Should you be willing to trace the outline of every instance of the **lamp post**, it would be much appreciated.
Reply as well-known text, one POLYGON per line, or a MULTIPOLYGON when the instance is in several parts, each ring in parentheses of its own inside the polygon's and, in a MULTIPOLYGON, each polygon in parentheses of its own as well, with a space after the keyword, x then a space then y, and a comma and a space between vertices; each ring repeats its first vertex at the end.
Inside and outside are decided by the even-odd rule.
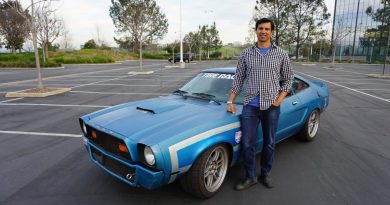
MULTIPOLYGON (((386 67, 387 56, 389 52, 390 36, 390 24, 388 23, 387 22, 388 30, 388 34, 387 47, 384 54, 384 62, 383 66, 382 75, 385 75, 385 71, 386 67)), ((384 8, 386 8, 386 1, 383 3, 385 3, 384 8)), ((389 6, 388 4, 387 6, 389 6)))
POLYGON ((181 3, 182 1, 180 0, 180 68, 185 68, 185 64, 183 60, 183 46, 182 31, 182 3, 181 3))

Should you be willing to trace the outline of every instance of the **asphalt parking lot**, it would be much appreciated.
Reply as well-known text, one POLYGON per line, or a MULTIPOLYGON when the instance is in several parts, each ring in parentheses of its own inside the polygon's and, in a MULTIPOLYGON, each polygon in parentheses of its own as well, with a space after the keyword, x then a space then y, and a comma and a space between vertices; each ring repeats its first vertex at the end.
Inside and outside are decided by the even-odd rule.
POLYGON ((128 71, 135 71, 138 67, 138 62, 132 61, 119 64, 99 65, 69 65, 64 68, 43 70, 44 85, 48 87, 68 87, 73 89, 69 93, 43 98, 4 98, 6 92, 20 90, 36 86, 36 71, 32 69, 0 69, 0 204, 179 204, 346 204, 390 204, 390 79, 379 79, 366 76, 372 73, 381 73, 382 65, 340 64, 337 69, 329 69, 327 64, 293 64, 295 73, 309 79, 328 83, 331 94, 329 108, 322 114, 320 129, 316 139, 310 143, 303 143, 293 139, 289 139, 277 145, 277 152, 272 174, 275 182, 275 189, 268 190, 259 184, 245 191, 238 192, 233 189, 234 184, 243 177, 244 171, 241 164, 232 167, 219 193, 211 199, 201 200, 185 193, 177 183, 154 190, 130 187, 106 173, 91 162, 84 149, 78 122, 78 117, 106 107, 126 102, 166 95, 177 89, 204 68, 235 66, 237 61, 201 62, 188 64, 186 69, 177 68, 164 61, 148 61, 144 63, 146 71, 155 71, 149 75, 128 75, 128 71))

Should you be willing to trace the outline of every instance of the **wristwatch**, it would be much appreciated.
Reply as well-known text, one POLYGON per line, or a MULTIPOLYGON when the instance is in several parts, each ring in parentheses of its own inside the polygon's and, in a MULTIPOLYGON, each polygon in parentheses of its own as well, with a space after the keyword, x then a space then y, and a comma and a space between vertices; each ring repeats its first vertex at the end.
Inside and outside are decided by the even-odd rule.
POLYGON ((233 102, 231 101, 227 101, 227 104, 233 104, 233 102))

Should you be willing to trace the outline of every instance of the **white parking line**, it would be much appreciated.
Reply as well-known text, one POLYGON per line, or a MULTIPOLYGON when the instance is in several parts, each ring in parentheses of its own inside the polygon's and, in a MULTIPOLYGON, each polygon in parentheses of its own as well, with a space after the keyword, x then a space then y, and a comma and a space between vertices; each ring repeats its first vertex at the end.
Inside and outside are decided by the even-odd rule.
POLYGON ((67 137, 71 137, 78 138, 83 136, 80 134, 72 134, 54 133, 50 133, 36 132, 32 132, 14 131, 10 131, 0 130, 0 133, 7 134, 24 135, 30 135, 47 136, 54 136, 67 137))
POLYGON ((123 95, 159 95, 157 96, 163 95, 167 95, 170 93, 129 93, 119 92, 121 93, 113 92, 101 92, 85 91, 69 91, 72 93, 80 93, 97 94, 106 94, 123 95))
MULTIPOLYGON (((140 66, 131 66, 127 67, 117 68, 107 70, 95 71, 91 71, 82 73, 78 73, 62 75, 57 76, 47 77, 43 78, 44 81, 50 79, 55 79, 64 77, 75 76, 85 75, 92 74, 109 72, 113 71, 124 70, 133 69, 138 67, 140 66)), ((37 80, 35 79, 29 79, 31 80, 26 80, 16 81, 4 83, 0 83, 0 86, 14 84, 24 83, 29 82, 33 82, 37 80)), ((144 65, 144 67, 150 67, 164 65, 166 64, 153 64, 151 65, 144 65)))
MULTIPOLYGON (((160 87, 161 85, 140 85, 124 84, 94 84, 94 86, 117 86, 132 87, 160 87)), ((181 85, 162 85, 163 88, 164 87, 172 87, 183 86, 181 85)))
POLYGON ((351 88, 346 86, 341 85, 337 83, 333 82, 320 78, 310 75, 297 71, 294 71, 302 75, 305 75, 315 79, 317 79, 328 83, 331 84, 347 89, 364 95, 370 96, 370 97, 378 99, 386 102, 390 102, 390 100, 388 99, 386 99, 373 95, 360 91, 356 89, 351 88))
POLYGON ((390 89, 355 89, 358 90, 362 90, 375 91, 390 91, 390 89))
POLYGON ((41 106, 58 107, 77 107, 94 108, 106 108, 111 106, 94 105, 78 105, 60 104, 46 104, 28 103, 0 103, 0 106, 4 105, 9 106, 41 106))
POLYGON ((127 78, 129 79, 125 79, 123 80, 130 81, 157 81, 172 82, 181 82, 186 81, 186 79, 178 80, 169 80, 163 79, 153 78, 153 79, 151 78, 147 79, 143 78, 145 79, 135 78, 127 78))
POLYGON ((71 87, 71 89, 85 86, 97 84, 103 82, 105 82, 115 80, 124 78, 128 77, 127 75, 125 76, 119 77, 111 79, 104 80, 93 82, 94 83, 83 84, 71 87))
POLYGON ((386 83, 368 83, 354 82, 347 82, 349 81, 343 82, 345 81, 342 81, 338 82, 335 83, 342 83, 354 85, 390 85, 390 84, 386 83))
POLYGON ((2 101, 0 103, 4 103, 18 100, 25 98, 23 97, 19 98, 17 98, 8 100, 2 101))

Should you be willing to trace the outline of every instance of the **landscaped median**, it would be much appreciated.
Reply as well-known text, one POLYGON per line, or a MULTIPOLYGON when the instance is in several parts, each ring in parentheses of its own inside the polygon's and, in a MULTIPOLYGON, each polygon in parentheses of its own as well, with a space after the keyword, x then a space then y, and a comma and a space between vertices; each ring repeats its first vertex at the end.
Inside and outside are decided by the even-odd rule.
MULTIPOLYGON (((136 59, 139 58, 134 54, 132 54, 125 51, 103 50, 101 49, 81 49, 83 50, 71 51, 65 51, 49 52, 49 58, 44 61, 41 54, 40 59, 41 67, 59 67, 63 64, 71 64, 112 63, 116 61, 120 61, 136 59)), ((15 55, 7 53, 0 53, 0 67, 21 67, 30 68, 35 67, 35 58, 34 53, 18 53, 15 55)))

